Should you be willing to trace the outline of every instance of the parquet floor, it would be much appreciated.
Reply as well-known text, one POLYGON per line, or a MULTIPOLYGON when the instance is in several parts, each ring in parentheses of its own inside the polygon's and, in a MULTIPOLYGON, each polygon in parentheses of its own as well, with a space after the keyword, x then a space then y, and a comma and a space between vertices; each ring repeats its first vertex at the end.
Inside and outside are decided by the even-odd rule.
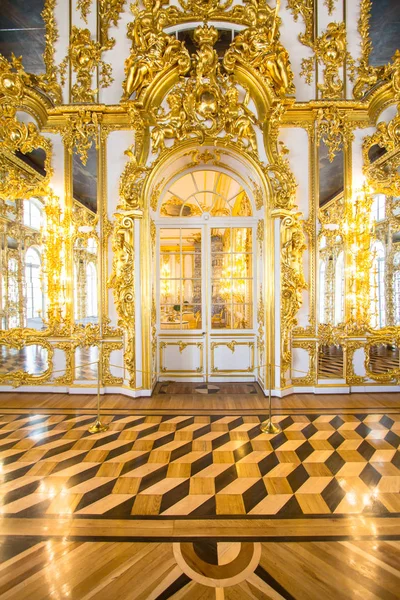
POLYGON ((256 408, 266 403, 258 386, 234 393, 227 383, 208 394, 174 384, 157 390, 152 399, 104 398, 103 421, 110 425, 107 432, 91 435, 87 430, 93 419, 93 397, 41 394, 0 394, 0 599, 155 599, 275 600, 365 599, 398 600, 400 593, 400 397, 396 394, 313 397, 297 403, 296 398, 276 400, 274 420, 282 426, 282 433, 267 436, 259 430, 266 413, 256 408), (166 403, 179 407, 184 401, 202 408, 182 410, 159 408, 166 403), (247 405, 247 415, 239 407, 247 405))

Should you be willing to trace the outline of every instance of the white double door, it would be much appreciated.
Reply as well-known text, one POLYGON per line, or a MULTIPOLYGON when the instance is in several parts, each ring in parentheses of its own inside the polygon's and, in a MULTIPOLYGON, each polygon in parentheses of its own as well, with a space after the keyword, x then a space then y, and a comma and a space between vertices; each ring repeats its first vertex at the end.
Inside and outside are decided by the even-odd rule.
POLYGON ((158 375, 160 380, 177 378, 190 381, 253 381, 255 377, 256 353, 256 318, 255 301, 256 295, 255 222, 254 218, 215 218, 204 214, 201 219, 190 219, 189 225, 186 219, 159 219, 157 226, 157 244, 156 283, 157 289, 158 375))

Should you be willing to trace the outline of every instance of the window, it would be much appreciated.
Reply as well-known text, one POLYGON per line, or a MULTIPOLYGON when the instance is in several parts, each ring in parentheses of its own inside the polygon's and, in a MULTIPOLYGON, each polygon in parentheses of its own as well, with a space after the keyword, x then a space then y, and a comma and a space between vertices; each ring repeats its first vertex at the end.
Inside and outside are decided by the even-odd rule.
POLYGON ((43 298, 40 274, 41 262, 39 251, 32 247, 27 250, 25 257, 25 284, 26 306, 26 315, 27 319, 40 318, 43 308, 43 298))
POLYGON ((34 229, 39 230, 41 226, 42 216, 42 209, 40 204, 38 200, 34 199, 24 200, 23 206, 24 214, 24 225, 25 225, 34 229))
POLYGON ((344 261, 344 254, 342 250, 337 257, 335 271, 335 309, 334 307, 335 315, 335 326, 344 321, 344 292, 345 284, 344 261))
POLYGON ((370 274, 371 315, 371 327, 384 327, 386 322, 385 313, 386 308, 385 303, 385 254, 383 244, 379 241, 375 241, 372 246, 372 264, 370 274))
POLYGON ((381 221, 385 219, 385 212, 386 196, 383 194, 377 194, 373 196, 373 201, 371 209, 371 217, 372 221, 381 221))
POLYGON ((159 215, 166 217, 198 217, 206 212, 215 217, 246 216, 252 216, 251 203, 244 189, 236 180, 221 172, 201 170, 189 173, 180 178, 171 185, 164 197, 159 215))

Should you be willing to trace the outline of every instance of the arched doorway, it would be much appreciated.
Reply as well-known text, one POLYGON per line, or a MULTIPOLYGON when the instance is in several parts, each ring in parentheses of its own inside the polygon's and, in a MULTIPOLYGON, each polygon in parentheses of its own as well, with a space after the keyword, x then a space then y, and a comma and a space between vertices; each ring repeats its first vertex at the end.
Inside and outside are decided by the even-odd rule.
POLYGON ((175 176, 165 185, 159 201, 155 218, 157 251, 155 269, 158 349, 157 362, 158 379, 174 377, 189 380, 252 380, 256 379, 257 319, 257 231, 258 221, 251 193, 238 176, 220 168, 199 165, 175 176))

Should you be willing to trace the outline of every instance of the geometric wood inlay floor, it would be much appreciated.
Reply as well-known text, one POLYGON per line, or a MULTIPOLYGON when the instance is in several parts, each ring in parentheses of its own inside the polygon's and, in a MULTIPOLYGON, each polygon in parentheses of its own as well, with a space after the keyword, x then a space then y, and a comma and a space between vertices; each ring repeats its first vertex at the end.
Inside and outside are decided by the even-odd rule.
POLYGON ((400 513, 400 414, 348 414, 275 416, 273 420, 281 425, 282 433, 269 435, 260 432, 260 416, 124 416, 104 417, 110 429, 102 434, 89 435, 88 428, 94 416, 5 414, 0 417, 1 514, 5 517, 56 518, 64 516, 79 518, 135 519, 144 517, 163 518, 205 518, 233 516, 289 518, 359 514, 383 516, 400 513))
POLYGON ((0 585, 0 597, 4 600, 17 600, 32 598, 39 600, 57 599, 136 600, 266 600, 335 600, 363 598, 370 600, 398 600, 400 585, 400 542, 383 541, 271 543, 203 542, 175 544, 167 543, 118 543, 62 541, 49 540, 36 542, 9 540, 1 546, 0 585))

